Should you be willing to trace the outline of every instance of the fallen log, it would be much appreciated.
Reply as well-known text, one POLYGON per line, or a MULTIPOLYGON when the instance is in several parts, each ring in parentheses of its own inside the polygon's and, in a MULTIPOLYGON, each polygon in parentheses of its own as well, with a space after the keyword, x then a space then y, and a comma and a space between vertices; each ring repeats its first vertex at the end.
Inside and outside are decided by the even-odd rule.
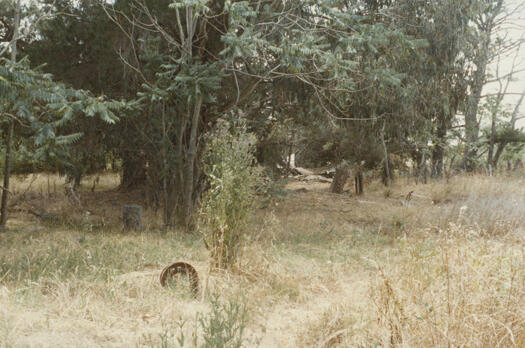
POLYGON ((302 178, 300 178, 300 180, 307 181, 316 181, 328 183, 332 183, 333 180, 331 178, 327 178, 323 176, 319 175, 309 175, 302 178))
POLYGON ((296 175, 302 175, 307 176, 314 175, 314 172, 310 170, 300 167, 293 167, 292 169, 291 167, 291 172, 296 175))

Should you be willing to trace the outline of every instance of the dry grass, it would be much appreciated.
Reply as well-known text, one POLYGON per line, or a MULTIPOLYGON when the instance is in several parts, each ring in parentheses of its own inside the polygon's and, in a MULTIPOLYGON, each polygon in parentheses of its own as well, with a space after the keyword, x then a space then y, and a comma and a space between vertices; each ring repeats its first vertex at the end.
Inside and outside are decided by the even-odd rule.
POLYGON ((247 312, 245 346, 282 347, 524 347, 525 342, 525 187, 520 177, 457 177, 449 181, 417 186, 400 181, 385 195, 385 189, 374 181, 362 197, 329 194, 327 184, 292 182, 286 188, 292 191, 285 198, 257 211, 243 255, 235 271, 210 273, 208 255, 199 236, 160 232, 155 212, 146 212, 147 231, 140 233, 121 233, 119 218, 122 204, 140 201, 140 196, 116 192, 117 177, 105 174, 95 192, 90 192, 91 182, 87 180, 81 193, 82 207, 76 207, 64 197, 60 178, 40 174, 27 190, 31 177, 16 181, 13 192, 21 198, 14 207, 8 233, 0 235, 0 347, 120 347, 147 346, 178 347, 177 339, 183 331, 188 338, 206 335, 196 318, 210 318, 214 298, 244 304, 247 312), (161 288, 157 281, 161 269, 174 260, 187 260, 197 268, 204 288, 200 298, 194 301, 190 295, 161 288), (60 216, 59 220, 43 222, 27 212, 28 207, 41 208, 60 216), (410 191, 414 191, 409 202, 402 202, 410 191), (307 192, 293 191, 305 187, 307 192))

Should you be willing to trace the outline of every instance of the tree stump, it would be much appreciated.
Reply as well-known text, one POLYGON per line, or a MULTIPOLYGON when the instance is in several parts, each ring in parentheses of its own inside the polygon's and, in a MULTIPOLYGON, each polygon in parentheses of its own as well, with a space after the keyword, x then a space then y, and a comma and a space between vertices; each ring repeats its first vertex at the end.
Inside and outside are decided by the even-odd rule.
POLYGON ((344 187, 350 175, 350 168, 348 164, 344 161, 342 163, 337 166, 335 172, 334 176, 330 190, 333 193, 343 193, 344 189, 344 187))
POLYGON ((142 220, 142 207, 138 205, 125 205, 123 208, 123 224, 125 230, 131 230, 140 231, 143 229, 142 220))
POLYGON ((381 180, 384 185, 388 187, 390 187, 393 181, 394 181, 394 177, 393 164, 390 158, 388 156, 388 160, 384 160, 383 163, 381 180))

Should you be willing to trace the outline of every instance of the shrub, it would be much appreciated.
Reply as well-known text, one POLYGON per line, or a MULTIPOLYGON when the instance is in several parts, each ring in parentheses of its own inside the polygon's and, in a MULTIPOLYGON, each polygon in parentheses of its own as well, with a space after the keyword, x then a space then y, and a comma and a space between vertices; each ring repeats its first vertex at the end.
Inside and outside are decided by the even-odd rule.
POLYGON ((226 303, 222 303, 216 298, 212 298, 212 312, 207 316, 201 316, 199 319, 200 326, 202 326, 204 342, 202 348, 238 348, 242 347, 244 330, 246 325, 246 309, 243 303, 232 301, 226 303))
MULTIPOLYGON (((217 295, 214 295, 210 298, 211 302, 211 310, 207 313, 197 313, 195 320, 186 325, 186 321, 179 321, 173 326, 167 325, 159 336, 160 341, 158 346, 162 348, 241 348, 246 341, 244 335, 247 322, 247 311, 244 302, 239 302, 235 300, 221 301, 217 295)), ((158 345, 152 344, 152 348, 158 345)))
POLYGON ((231 266, 238 258, 255 197, 255 186, 258 176, 254 166, 254 136, 246 132, 245 125, 239 122, 233 122, 221 121, 218 126, 209 143, 204 155, 204 171, 209 184, 209 188, 203 197, 200 214, 200 221, 206 245, 210 252, 215 266, 221 268, 231 266))

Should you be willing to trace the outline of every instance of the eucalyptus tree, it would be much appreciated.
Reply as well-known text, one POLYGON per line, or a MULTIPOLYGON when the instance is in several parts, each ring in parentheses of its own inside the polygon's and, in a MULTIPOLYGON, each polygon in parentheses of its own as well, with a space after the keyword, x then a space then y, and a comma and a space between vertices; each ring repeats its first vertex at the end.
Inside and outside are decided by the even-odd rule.
MULTIPOLYGON (((479 137, 482 113, 478 111, 483 103, 483 99, 492 96, 482 94, 484 87, 491 83, 501 83, 516 73, 514 68, 506 75, 494 77, 490 65, 500 60, 502 56, 507 55, 513 51, 519 51, 522 42, 522 38, 517 39, 513 38, 506 33, 507 27, 512 25, 514 19, 525 7, 524 3, 508 4, 502 0, 476 0, 471 6, 471 29, 469 39, 466 43, 465 54, 470 63, 466 70, 466 80, 469 88, 467 100, 463 109, 465 125, 465 148, 462 164, 466 170, 471 171, 475 169, 478 157, 478 151, 481 145, 479 137)), ((501 89, 496 94, 496 98, 501 98, 508 92, 502 93, 501 89)))
POLYGON ((364 17, 365 28, 369 35, 356 51, 359 73, 355 79, 358 86, 348 97, 349 101, 342 110, 338 122, 343 128, 346 135, 341 144, 347 149, 342 153, 359 161, 365 160, 367 166, 377 166, 381 160, 387 169, 389 153, 406 156, 405 142, 413 135, 421 132, 421 127, 417 123, 418 115, 408 112, 408 106, 413 104, 413 93, 417 88, 414 77, 411 73, 410 67, 421 64, 425 56, 424 51, 428 44, 426 40, 411 33, 405 20, 400 20, 397 11, 399 4, 388 1, 364 1, 362 6, 355 11, 364 17))
MULTIPOLYGON (((321 90, 313 83, 312 92, 325 114, 329 115, 325 124, 328 131, 325 137, 308 136, 306 140, 314 142, 324 139, 332 161, 342 157, 367 161, 370 166, 384 160, 384 151, 404 156, 411 156, 420 167, 431 158, 433 176, 440 176, 443 169, 443 161, 452 128, 457 122, 457 113, 463 110, 469 90, 469 68, 472 64, 472 55, 469 50, 472 43, 472 21, 478 12, 475 3, 456 0, 438 1, 406 1, 369 1, 355 2, 344 11, 360 18, 360 23, 349 26, 352 30, 346 33, 348 40, 361 39, 352 45, 352 50, 346 53, 356 64, 347 81, 351 81, 355 87, 341 90, 326 88, 321 90), (362 35, 354 35, 355 30, 362 35)), ((320 134, 316 128, 311 133, 320 134)))
POLYGON ((508 94, 511 86, 519 69, 520 61, 519 62, 521 44, 518 44, 511 63, 507 63, 503 64, 502 57, 498 56, 495 66, 495 72, 492 82, 497 83, 497 90, 493 93, 488 93, 478 107, 480 111, 479 124, 486 114, 490 120, 490 127, 482 131, 482 135, 478 141, 479 143, 488 145, 486 166, 490 174, 497 168, 497 164, 507 145, 510 145, 523 142, 523 138, 521 130, 516 128, 516 123, 520 119, 519 112, 520 107, 525 97, 525 91, 522 91, 514 107, 512 112, 507 111, 506 105, 504 105, 504 99, 508 94), (504 64, 506 72, 501 73, 504 64))
POLYGON ((421 169, 430 158, 432 162, 432 175, 438 177, 442 175, 445 150, 449 140, 449 133, 456 121, 457 115, 464 103, 467 92, 466 71, 468 64, 465 51, 471 29, 469 25, 473 14, 472 5, 475 1, 449 0, 440 1, 430 0, 423 1, 409 0, 402 0, 391 3, 389 10, 388 20, 411 36, 424 42, 425 46, 420 48, 417 55, 409 53, 399 56, 398 61, 401 71, 408 77, 402 100, 397 109, 403 115, 401 123, 395 123, 390 137, 397 140, 400 151, 409 154, 421 169))
MULTIPOLYGON (((324 91, 327 98, 322 99, 331 116, 326 124, 329 129, 324 149, 329 149, 334 161, 343 158, 366 162, 367 166, 375 167, 382 161, 386 166, 390 154, 415 157, 418 163, 428 155, 429 138, 433 138, 438 128, 438 118, 434 106, 441 112, 442 99, 436 92, 436 84, 431 85, 439 73, 437 68, 433 70, 449 49, 445 44, 449 38, 439 39, 443 27, 449 18, 440 17, 449 10, 443 3, 414 1, 357 1, 355 7, 349 11, 360 18, 360 25, 353 25, 347 35, 349 41, 357 37, 351 32, 355 30, 361 32, 360 41, 354 43, 351 53, 346 53, 356 62, 351 77, 355 86, 352 90, 324 91), (428 101, 436 100, 435 106, 428 101), (429 23, 435 23, 433 28, 429 23)), ((458 70, 453 70, 446 76, 451 79, 458 70)), ((318 137, 310 136, 314 141, 318 137)), ((447 84, 442 83, 443 90, 447 84)), ((452 91, 445 91, 451 95, 452 91)))
POLYGON ((510 83, 510 78, 505 85, 500 87, 500 91, 496 95, 488 97, 480 107, 480 112, 488 115, 491 121, 490 126, 483 130, 479 141, 483 147, 480 146, 482 150, 486 146, 487 157, 486 158, 486 166, 491 175, 498 166, 498 163, 504 153, 509 152, 514 155, 522 150, 525 143, 525 134, 522 128, 517 128, 517 121, 524 117, 519 114, 520 107, 525 99, 525 91, 522 92, 517 101, 513 106, 511 112, 503 103, 503 97, 510 83))
POLYGON ((468 148, 475 149, 475 143, 471 135, 479 133, 479 118, 477 107, 482 89, 487 80, 486 67, 495 56, 515 46, 515 42, 502 40, 495 34, 507 21, 502 0, 452 0, 438 1, 403 0, 398 1, 372 1, 354 2, 354 11, 367 18, 367 22, 376 24, 373 28, 381 26, 389 29, 381 37, 380 45, 370 37, 364 42, 373 48, 357 50, 361 57, 353 81, 359 83, 359 88, 348 94, 352 100, 343 107, 330 103, 337 117, 336 127, 347 128, 342 133, 335 128, 333 134, 343 134, 336 143, 347 149, 341 156, 360 157, 353 152, 361 146, 368 157, 372 154, 379 158, 378 138, 383 136, 389 152, 412 156, 421 168, 428 159, 432 159, 432 175, 438 177, 442 175, 445 152, 449 146, 451 137, 458 136, 469 144, 468 148), (398 73, 392 83, 386 84, 390 80, 368 73, 374 65, 377 69, 383 66, 398 73), (397 31, 412 38, 411 45, 404 44, 392 34, 397 31), (455 130, 460 124, 459 116, 462 112, 465 116, 465 138, 455 130))

